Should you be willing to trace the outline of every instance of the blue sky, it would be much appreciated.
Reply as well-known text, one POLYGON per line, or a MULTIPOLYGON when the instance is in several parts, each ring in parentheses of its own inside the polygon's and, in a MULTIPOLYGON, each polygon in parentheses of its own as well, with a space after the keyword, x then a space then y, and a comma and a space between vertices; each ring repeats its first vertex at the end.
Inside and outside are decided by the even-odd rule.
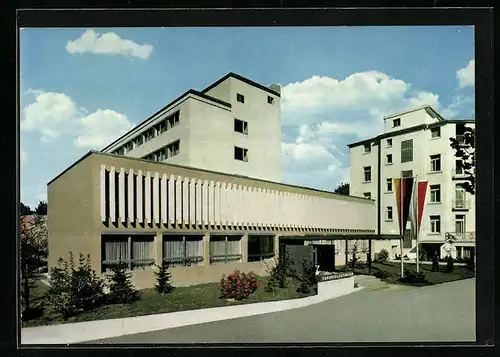
POLYGON ((190 88, 202 89, 229 72, 235 72, 265 85, 282 84, 282 160, 283 182, 333 191, 349 174, 347 144, 379 134, 383 115, 414 106, 430 104, 447 119, 474 119, 474 35, 472 27, 386 27, 164 28, 22 29, 20 36, 21 162, 21 201, 31 206, 46 198, 46 183, 88 151, 98 149, 150 115, 190 88))

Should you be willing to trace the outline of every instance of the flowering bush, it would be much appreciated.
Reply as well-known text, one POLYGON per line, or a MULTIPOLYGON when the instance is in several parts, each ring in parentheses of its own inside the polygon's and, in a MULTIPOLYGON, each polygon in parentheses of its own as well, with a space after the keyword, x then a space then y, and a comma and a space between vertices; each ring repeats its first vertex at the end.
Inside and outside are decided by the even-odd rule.
POLYGON ((223 275, 218 286, 221 294, 221 298, 226 299, 233 298, 231 299, 240 300, 246 298, 256 290, 260 284, 257 280, 257 277, 255 273, 251 272, 247 274, 236 269, 233 273, 227 276, 223 275))

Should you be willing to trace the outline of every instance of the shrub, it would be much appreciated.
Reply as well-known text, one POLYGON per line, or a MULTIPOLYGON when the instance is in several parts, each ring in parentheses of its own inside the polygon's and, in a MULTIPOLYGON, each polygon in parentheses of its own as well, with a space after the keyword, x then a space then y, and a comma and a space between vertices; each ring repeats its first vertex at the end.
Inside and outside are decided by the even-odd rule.
POLYGON ((377 253, 375 255, 375 261, 383 263, 388 261, 389 257, 389 253, 386 249, 382 249, 377 253))
POLYGON ((417 272, 413 271, 410 271, 406 269, 404 271, 404 277, 399 279, 401 280, 400 281, 405 283, 412 284, 422 284, 427 283, 427 281, 425 275, 426 274, 421 271, 417 272))
POLYGON ((300 284, 298 288, 297 287, 297 292, 305 294, 309 294, 311 290, 315 291, 317 294, 317 287, 318 281, 316 273, 316 269, 315 265, 311 262, 303 261, 302 266, 303 264, 303 274, 299 278, 300 284))
POLYGON ((390 276, 390 275, 387 271, 379 269, 378 269, 373 272, 374 277, 384 280, 384 279, 388 279, 390 276))
POLYGON ((268 267, 267 271, 269 278, 268 282, 266 286, 265 291, 274 293, 278 288, 286 288, 287 284, 287 277, 292 277, 297 278, 298 274, 293 267, 293 260, 289 254, 285 254, 285 256, 280 258, 275 258, 275 264, 269 269, 268 267))
POLYGON ((446 259, 446 273, 450 273, 453 272, 454 268, 454 259, 450 256, 449 255, 446 259))
POLYGON ((112 273, 108 277, 110 283, 109 288, 108 301, 113 304, 129 304, 139 299, 140 295, 138 291, 136 291, 130 279, 131 277, 130 273, 126 272, 126 266, 123 264, 119 264, 112 268, 112 273))
POLYGON ((226 277, 224 274, 218 285, 220 292, 220 297, 224 299, 231 298, 237 300, 241 300, 247 298, 250 294, 254 293, 260 284, 257 280, 256 274, 252 272, 246 273, 242 273, 238 270, 235 270, 234 272, 226 277))
POLYGON ((69 262, 60 257, 57 266, 51 268, 50 280, 50 287, 46 295, 46 307, 48 313, 61 316, 65 319, 78 314, 84 311, 90 310, 104 303, 104 281, 97 276, 94 270, 91 269, 90 258, 88 254, 86 259, 81 253, 79 257, 79 265, 76 269, 72 252, 69 252, 69 262))
POLYGON ((158 270, 155 274, 157 279, 157 283, 155 286, 156 291, 160 294, 165 294, 170 293, 174 289, 171 283, 171 274, 168 270, 169 264, 164 259, 161 264, 162 265, 158 266, 158 270))

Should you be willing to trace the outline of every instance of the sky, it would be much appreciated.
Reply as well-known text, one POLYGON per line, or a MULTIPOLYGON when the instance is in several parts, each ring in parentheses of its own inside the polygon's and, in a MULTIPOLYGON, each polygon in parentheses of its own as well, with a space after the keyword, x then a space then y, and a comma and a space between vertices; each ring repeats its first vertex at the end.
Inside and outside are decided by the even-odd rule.
POLYGON ((229 72, 234 72, 264 85, 277 83, 282 86, 281 98, 282 170, 284 183, 332 191, 341 183, 349 181, 349 155, 348 144, 375 136, 382 132, 383 116, 402 110, 429 104, 447 119, 474 119, 474 27, 440 26, 420 27, 307 27, 115 28, 25 28, 20 31, 20 144, 21 201, 34 208, 40 200, 47 200, 47 183, 90 150, 99 150, 189 89, 201 90, 229 72))

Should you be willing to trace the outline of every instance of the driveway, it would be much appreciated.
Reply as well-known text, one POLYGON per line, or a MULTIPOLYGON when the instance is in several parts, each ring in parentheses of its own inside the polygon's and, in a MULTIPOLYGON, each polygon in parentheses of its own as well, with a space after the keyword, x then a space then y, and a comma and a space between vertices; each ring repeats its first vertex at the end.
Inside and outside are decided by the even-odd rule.
POLYGON ((286 311, 203 324, 125 336, 96 341, 91 343, 153 343, 157 344, 166 343, 296 343, 319 342, 406 342, 475 341, 475 280, 471 279, 426 287, 409 287, 389 285, 371 277, 360 277, 356 279, 364 289, 358 292, 325 302, 306 307, 286 311))

